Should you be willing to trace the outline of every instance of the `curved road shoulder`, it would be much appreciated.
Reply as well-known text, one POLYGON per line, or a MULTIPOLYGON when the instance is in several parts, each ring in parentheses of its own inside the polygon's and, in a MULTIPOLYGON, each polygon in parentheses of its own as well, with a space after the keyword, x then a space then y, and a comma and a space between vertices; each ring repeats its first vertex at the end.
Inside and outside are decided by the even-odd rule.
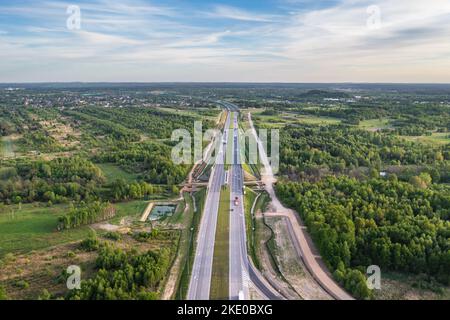
POLYGON ((278 199, 275 193, 273 186, 276 181, 271 168, 265 151, 253 125, 250 112, 248 114, 248 118, 251 129, 255 138, 258 142, 260 156, 264 167, 262 174, 262 180, 265 186, 266 191, 268 192, 272 200, 272 204, 275 210, 276 211, 264 214, 267 216, 287 217, 289 231, 295 240, 294 244, 299 249, 301 257, 308 270, 317 282, 333 297, 338 300, 354 300, 354 298, 343 289, 334 281, 326 268, 318 262, 319 256, 315 255, 307 236, 305 228, 300 223, 298 215, 292 210, 285 208, 278 199))

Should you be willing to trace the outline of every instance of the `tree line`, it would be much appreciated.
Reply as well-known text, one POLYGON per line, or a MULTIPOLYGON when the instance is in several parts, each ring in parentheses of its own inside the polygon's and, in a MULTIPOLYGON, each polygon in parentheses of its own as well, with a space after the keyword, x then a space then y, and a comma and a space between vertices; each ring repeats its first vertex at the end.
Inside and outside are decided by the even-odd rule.
POLYGON ((110 203, 106 202, 95 201, 91 203, 82 203, 76 207, 73 206, 68 213, 59 217, 58 222, 58 230, 64 230, 76 228, 85 225, 93 224, 94 223, 107 220, 112 218, 116 215, 116 210, 110 203))

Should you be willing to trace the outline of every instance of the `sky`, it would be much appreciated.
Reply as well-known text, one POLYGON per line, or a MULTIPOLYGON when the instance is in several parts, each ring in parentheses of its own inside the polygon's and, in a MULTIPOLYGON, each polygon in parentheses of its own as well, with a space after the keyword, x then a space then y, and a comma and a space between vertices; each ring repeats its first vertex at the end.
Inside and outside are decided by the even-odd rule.
POLYGON ((365 82, 450 83, 450 0, 219 0, 110 0, 70 1, 0 0, 0 82, 164 82, 365 82))

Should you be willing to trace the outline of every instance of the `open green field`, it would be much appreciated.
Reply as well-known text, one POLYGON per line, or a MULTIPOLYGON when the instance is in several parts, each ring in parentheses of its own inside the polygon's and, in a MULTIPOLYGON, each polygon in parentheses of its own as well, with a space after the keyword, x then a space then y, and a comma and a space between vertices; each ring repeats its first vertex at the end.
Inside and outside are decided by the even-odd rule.
POLYGON ((8 158, 14 157, 15 155, 13 142, 11 137, 5 136, 7 137, 2 137, 0 140, 0 156, 8 158))
POLYGON ((114 206, 116 209, 116 215, 110 222, 114 224, 118 224, 125 217, 139 218, 145 210, 149 202, 141 200, 136 200, 138 201, 132 201, 119 203, 115 203, 114 206))
POLYGON ((229 293, 229 231, 230 209, 230 189, 228 187, 222 190, 220 200, 216 233, 211 282, 210 298, 213 300, 224 300, 228 299, 229 293))
POLYGON ((283 119, 279 116, 275 116, 271 115, 270 116, 264 115, 258 113, 254 113, 254 119, 253 119, 256 124, 259 123, 263 123, 266 128, 274 129, 278 129, 283 127, 290 123, 295 122, 293 121, 289 121, 285 119, 283 119))
POLYGON ((137 175, 135 174, 129 173, 122 169, 118 166, 113 164, 96 164, 102 171, 108 182, 113 182, 116 180, 123 179, 127 182, 132 182, 136 180, 137 179, 137 175))
POLYGON ((374 119, 361 121, 359 124, 359 128, 370 131, 377 131, 379 130, 391 128, 389 124, 391 120, 392 119, 383 118, 381 119, 374 119))
POLYGON ((403 138, 409 141, 418 142, 435 145, 443 145, 450 144, 450 133, 448 132, 446 133, 434 133, 433 132, 431 136, 425 136, 427 135, 421 136, 403 136, 400 138, 403 138))
POLYGON ((85 227, 59 232, 56 229, 59 216, 65 213, 68 207, 63 205, 49 207, 42 207, 30 205, 22 205, 21 211, 17 204, 12 206, 5 206, 0 209, 0 257, 8 253, 22 253, 45 248, 64 243, 80 240, 88 236, 89 232, 89 227, 85 227))
POLYGON ((336 118, 328 117, 321 117, 309 115, 296 115, 292 118, 291 114, 288 115, 290 116, 282 115, 283 119, 289 119, 296 120, 293 122, 298 122, 307 124, 316 125, 332 125, 341 123, 341 120, 336 118))
POLYGON ((336 118, 322 116, 305 115, 294 113, 287 112, 281 113, 277 115, 264 115, 259 112, 255 112, 254 115, 256 120, 262 123, 267 127, 272 128, 281 128, 287 125, 292 124, 300 124, 323 125, 332 125, 341 123, 341 120, 336 118))
MULTIPOLYGON (((89 235, 90 226, 85 226, 70 230, 56 231, 59 216, 63 215, 68 209, 68 205, 55 205, 51 207, 46 207, 42 205, 31 204, 21 205, 20 211, 18 205, 4 206, 0 208, 0 257, 10 252, 15 253, 25 253, 33 250, 37 250, 46 248, 83 239, 89 235)), ((124 217, 139 217, 146 208, 147 201, 131 201, 122 203, 114 204, 117 210, 116 216, 109 221, 118 225, 124 217)))

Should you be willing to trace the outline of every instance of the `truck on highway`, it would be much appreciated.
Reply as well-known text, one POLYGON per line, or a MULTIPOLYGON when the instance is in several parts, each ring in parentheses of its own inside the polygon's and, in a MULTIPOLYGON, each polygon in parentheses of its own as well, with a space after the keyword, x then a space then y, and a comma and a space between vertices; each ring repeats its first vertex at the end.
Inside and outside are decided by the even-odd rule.
POLYGON ((234 203, 235 206, 238 206, 239 204, 239 199, 240 198, 236 197, 234 203))

